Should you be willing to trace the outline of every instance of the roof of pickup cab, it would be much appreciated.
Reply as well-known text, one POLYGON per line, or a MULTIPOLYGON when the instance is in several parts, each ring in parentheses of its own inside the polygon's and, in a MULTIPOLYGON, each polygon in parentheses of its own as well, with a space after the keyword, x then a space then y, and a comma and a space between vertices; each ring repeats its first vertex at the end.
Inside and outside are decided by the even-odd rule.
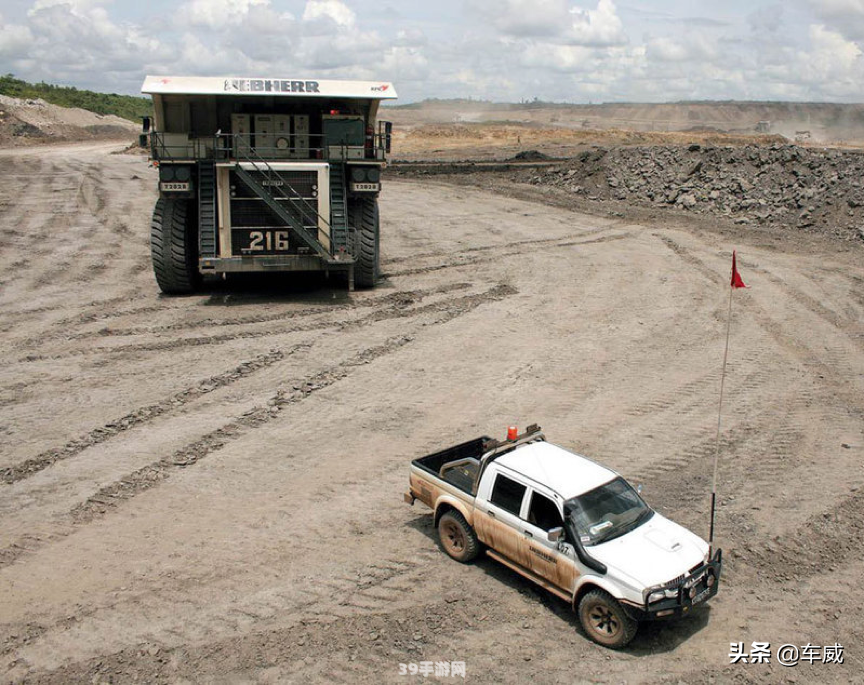
POLYGON ((534 442, 520 446, 516 449, 499 457, 494 463, 507 468, 555 491, 566 500, 585 493, 617 477, 617 473, 589 459, 547 442, 534 442))

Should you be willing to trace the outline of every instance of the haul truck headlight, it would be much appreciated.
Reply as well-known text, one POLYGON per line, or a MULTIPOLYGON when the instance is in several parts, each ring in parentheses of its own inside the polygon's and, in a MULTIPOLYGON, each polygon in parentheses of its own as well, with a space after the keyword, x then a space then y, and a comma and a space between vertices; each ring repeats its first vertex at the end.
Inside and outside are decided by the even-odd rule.
POLYGON ((363 182, 366 178, 366 170, 364 167, 354 166, 351 171, 351 177, 352 181, 357 182, 363 182))
POLYGON ((186 166, 180 166, 175 169, 175 177, 177 181, 184 182, 190 180, 191 176, 191 171, 190 167, 186 166))
POLYGON ((366 176, 368 181, 372 183, 376 183, 380 181, 380 169, 377 167, 368 167, 366 176))
POLYGON ((175 169, 173 165, 161 165, 159 173, 160 175, 160 180, 168 182, 175 180, 175 169))

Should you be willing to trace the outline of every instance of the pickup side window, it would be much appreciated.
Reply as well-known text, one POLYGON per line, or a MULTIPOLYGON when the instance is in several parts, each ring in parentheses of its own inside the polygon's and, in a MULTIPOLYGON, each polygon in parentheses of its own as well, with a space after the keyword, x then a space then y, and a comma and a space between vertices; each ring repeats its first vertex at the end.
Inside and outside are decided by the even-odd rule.
POLYGON ((528 522, 544 530, 548 531, 557 527, 563 527, 563 519, 556 504, 551 500, 545 496, 537 492, 533 492, 528 513, 528 522))
POLYGON ((499 473, 497 474, 490 499, 492 503, 513 514, 519 517, 522 501, 527 487, 499 473))

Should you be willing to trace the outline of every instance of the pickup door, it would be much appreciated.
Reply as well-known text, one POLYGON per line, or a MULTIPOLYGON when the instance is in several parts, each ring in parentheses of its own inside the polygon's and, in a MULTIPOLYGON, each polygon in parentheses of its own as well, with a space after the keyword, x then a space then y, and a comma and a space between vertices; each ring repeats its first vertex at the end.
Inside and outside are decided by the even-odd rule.
POLYGON ((518 566, 516 570, 526 575, 542 578, 559 590, 557 594, 572 597, 576 579, 584 572, 576 558, 572 544, 548 541, 548 531, 563 526, 562 503, 558 495, 506 469, 494 466, 483 475, 475 502, 474 526, 479 540, 518 566))

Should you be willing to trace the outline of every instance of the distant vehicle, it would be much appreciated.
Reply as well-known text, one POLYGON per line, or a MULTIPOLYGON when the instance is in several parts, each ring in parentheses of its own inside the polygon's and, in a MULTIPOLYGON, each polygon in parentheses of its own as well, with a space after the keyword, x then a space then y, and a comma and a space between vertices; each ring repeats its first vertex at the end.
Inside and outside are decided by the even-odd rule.
POLYGON ((709 557, 709 545, 696 535, 652 510, 620 475, 584 457, 548 443, 536 424, 520 435, 512 427, 505 442, 483 436, 412 461, 407 504, 418 499, 432 509, 442 548, 459 562, 470 562, 485 548, 486 554, 572 604, 588 637, 609 648, 622 648, 634 638, 640 621, 679 618, 718 593, 722 565, 720 549, 709 557))
POLYGON ((758 133, 769 133, 771 128, 771 122, 763 120, 758 122, 755 127, 755 131, 758 133))
POLYGON ((156 280, 161 290, 169 295, 194 292, 202 275, 247 272, 330 271, 346 273, 349 286, 374 287, 379 275, 379 218, 377 201, 391 140, 391 123, 376 121, 380 101, 397 98, 392 83, 295 79, 147 76, 141 91, 153 96, 154 120, 145 119, 142 145, 149 145, 152 163, 159 168, 159 194, 151 225, 151 253, 156 280))

